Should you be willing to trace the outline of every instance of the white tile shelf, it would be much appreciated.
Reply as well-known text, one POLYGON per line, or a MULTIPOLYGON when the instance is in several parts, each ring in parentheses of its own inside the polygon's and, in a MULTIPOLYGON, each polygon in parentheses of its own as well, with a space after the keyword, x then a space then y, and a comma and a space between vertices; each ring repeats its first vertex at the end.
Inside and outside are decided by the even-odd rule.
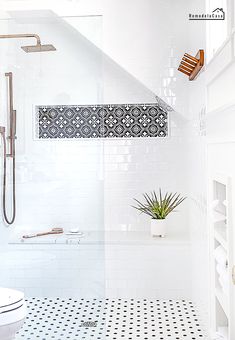
POLYGON ((132 245, 130 244, 136 245, 134 244, 153 245, 160 245, 183 244, 189 244, 190 241, 188 236, 187 235, 178 233, 178 234, 168 233, 170 234, 163 238, 156 237, 152 237, 148 231, 126 231, 128 232, 120 231, 112 231, 108 232, 105 232, 105 243, 110 244, 125 244, 132 245))
POLYGON ((233 209, 232 202, 232 194, 233 190, 231 177, 227 174, 215 173, 211 173, 211 184, 209 188, 209 202, 210 218, 209 222, 210 228, 210 246, 211 268, 211 304, 210 331, 213 336, 218 331, 219 327, 228 327, 229 331, 229 340, 233 340, 234 338, 232 328, 233 330, 233 322, 231 294, 231 280, 228 278, 229 283, 227 287, 222 288, 219 281, 219 275, 217 271, 217 261, 215 261, 214 251, 217 247, 221 246, 225 249, 228 266, 228 276, 231 271, 231 262, 232 264, 231 249, 232 244, 231 231, 233 227, 231 222, 233 209))
POLYGON ((217 211, 213 211, 214 223, 216 222, 225 221, 226 221, 226 215, 223 214, 217 211))
MULTIPOLYGON (((207 112, 207 117, 210 118, 214 116, 218 115, 218 116, 223 114, 225 117, 225 115, 230 113, 231 111, 235 111, 235 103, 233 102, 231 102, 227 104, 211 110, 207 112)), ((223 183, 224 182, 220 180, 220 182, 221 182, 223 183)))
POLYGON ((226 251, 228 246, 227 243, 227 234, 226 227, 222 226, 215 226, 214 231, 214 236, 217 241, 223 246, 226 251))
POLYGON ((216 287, 215 294, 215 295, 224 311, 227 317, 228 317, 229 313, 228 299, 226 295, 225 295, 220 287, 216 287))
POLYGON ((188 236, 183 234, 169 234, 164 238, 160 238, 152 237, 149 232, 127 231, 129 232, 119 231, 88 231, 90 232, 85 232, 83 237, 62 234, 63 235, 50 235, 26 239, 22 239, 21 236, 17 235, 12 236, 8 244, 20 244, 24 245, 41 244, 73 245, 106 244, 111 244, 117 245, 121 244, 126 245, 158 245, 185 244, 189 244, 190 240, 188 236))
POLYGON ((70 236, 62 234, 63 235, 49 235, 31 238, 25 239, 19 236, 15 236, 10 239, 9 244, 25 244, 23 245, 30 244, 73 244, 78 245, 80 242, 80 238, 77 236, 70 236))

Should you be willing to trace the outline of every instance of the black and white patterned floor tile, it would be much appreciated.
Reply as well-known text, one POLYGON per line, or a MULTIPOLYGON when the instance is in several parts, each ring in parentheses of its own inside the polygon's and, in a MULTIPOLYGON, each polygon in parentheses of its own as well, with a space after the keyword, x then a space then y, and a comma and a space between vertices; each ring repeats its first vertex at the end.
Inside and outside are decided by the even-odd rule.
POLYGON ((64 340, 68 339, 73 340, 123 340, 149 340, 153 339, 160 340, 205 340, 206 338, 202 329, 196 312, 193 303, 189 301, 179 300, 169 300, 165 301, 161 300, 129 299, 106 299, 102 300, 94 299, 89 300, 85 299, 37 298, 31 298, 27 300, 28 308, 28 315, 25 323, 23 327, 16 337, 16 340, 64 340))

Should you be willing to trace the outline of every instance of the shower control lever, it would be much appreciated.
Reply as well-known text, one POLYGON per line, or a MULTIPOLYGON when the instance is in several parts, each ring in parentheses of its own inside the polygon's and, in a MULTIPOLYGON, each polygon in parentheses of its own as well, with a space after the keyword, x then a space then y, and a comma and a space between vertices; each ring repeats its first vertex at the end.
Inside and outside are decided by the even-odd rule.
MULTIPOLYGON (((18 136, 12 136, 14 137, 10 136, 7 136, 8 141, 9 140, 13 140, 12 139, 14 140, 15 139, 16 141, 17 137, 18 136)), ((0 132, 1 132, 1 131, 0 130, 0 132)))

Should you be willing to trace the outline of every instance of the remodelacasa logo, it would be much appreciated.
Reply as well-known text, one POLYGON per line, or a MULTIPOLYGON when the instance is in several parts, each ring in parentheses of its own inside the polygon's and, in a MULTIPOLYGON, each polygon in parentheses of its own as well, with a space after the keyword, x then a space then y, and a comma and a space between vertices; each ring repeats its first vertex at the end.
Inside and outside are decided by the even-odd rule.
POLYGON ((189 14, 189 20, 225 20, 225 13, 223 9, 224 8, 216 8, 216 9, 211 12, 212 13, 207 13, 189 14))

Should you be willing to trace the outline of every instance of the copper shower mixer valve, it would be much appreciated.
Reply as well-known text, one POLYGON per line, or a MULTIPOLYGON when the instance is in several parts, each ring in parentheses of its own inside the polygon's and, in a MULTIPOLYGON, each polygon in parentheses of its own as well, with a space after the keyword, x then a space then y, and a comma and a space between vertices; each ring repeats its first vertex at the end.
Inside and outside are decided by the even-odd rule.
POLYGON ((178 70, 188 76, 190 81, 194 80, 204 65, 204 50, 199 50, 196 56, 194 57, 186 53, 184 55, 181 62, 180 63, 178 70))

